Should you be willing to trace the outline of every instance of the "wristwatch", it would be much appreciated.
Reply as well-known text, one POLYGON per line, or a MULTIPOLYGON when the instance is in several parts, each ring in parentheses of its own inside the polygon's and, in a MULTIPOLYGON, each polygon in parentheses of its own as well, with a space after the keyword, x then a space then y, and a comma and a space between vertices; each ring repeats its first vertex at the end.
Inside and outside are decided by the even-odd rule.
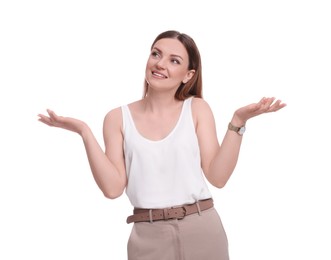
POLYGON ((244 133, 246 129, 245 125, 241 126, 242 127, 237 127, 231 124, 231 121, 228 125, 228 129, 232 131, 234 131, 238 134, 242 136, 244 133))

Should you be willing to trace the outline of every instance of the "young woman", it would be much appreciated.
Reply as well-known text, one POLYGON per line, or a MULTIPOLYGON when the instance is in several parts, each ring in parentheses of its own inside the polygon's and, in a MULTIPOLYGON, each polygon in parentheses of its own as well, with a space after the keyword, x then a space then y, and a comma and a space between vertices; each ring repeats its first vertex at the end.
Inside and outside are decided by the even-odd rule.
POLYGON ((151 47, 151 52, 146 65, 144 97, 138 101, 111 110, 104 118, 104 132, 105 152, 101 148, 87 124, 77 119, 59 116, 47 109, 48 116, 39 113, 39 120, 48 125, 62 128, 78 133, 82 137, 93 176, 97 184, 107 198, 115 199, 125 191, 134 209, 133 215, 128 217, 127 222, 134 223, 128 243, 128 260, 199 260, 203 259, 214 260, 229 260, 227 238, 219 216, 213 205, 212 196, 206 184, 206 180, 220 189, 227 183, 236 165, 246 123, 250 118, 265 113, 278 111, 286 105, 276 98, 263 98, 258 102, 240 108, 235 111, 221 145, 218 142, 213 114, 208 104, 202 97, 201 61, 198 49, 192 38, 185 34, 174 31, 166 31, 157 36, 151 47))

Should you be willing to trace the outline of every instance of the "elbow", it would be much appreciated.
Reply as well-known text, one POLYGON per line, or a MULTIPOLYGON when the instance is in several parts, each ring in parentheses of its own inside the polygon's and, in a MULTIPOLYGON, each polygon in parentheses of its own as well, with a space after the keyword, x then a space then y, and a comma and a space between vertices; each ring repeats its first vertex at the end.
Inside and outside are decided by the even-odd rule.
POLYGON ((118 198, 123 194, 124 190, 119 190, 117 191, 103 191, 104 196, 108 199, 114 200, 114 199, 118 198))
POLYGON ((122 182, 124 183, 117 183, 116 185, 112 185, 104 186, 99 185, 99 187, 101 190, 104 196, 109 199, 115 199, 121 196, 126 188, 126 182, 122 182))
POLYGON ((227 182, 225 181, 219 181, 211 184, 213 185, 213 186, 219 189, 224 188, 224 186, 225 186, 227 182))
POLYGON ((228 178, 223 178, 219 176, 216 178, 210 178, 208 179, 212 186, 213 186, 219 189, 224 188, 224 187, 226 184, 228 180, 228 178))
POLYGON ((211 185, 219 189, 224 188, 228 181, 232 173, 232 171, 224 171, 220 172, 219 170, 216 172, 209 172, 206 176, 211 185))
POLYGON ((115 199, 121 196, 123 194, 109 193, 104 193, 104 196, 108 199, 114 200, 115 199))

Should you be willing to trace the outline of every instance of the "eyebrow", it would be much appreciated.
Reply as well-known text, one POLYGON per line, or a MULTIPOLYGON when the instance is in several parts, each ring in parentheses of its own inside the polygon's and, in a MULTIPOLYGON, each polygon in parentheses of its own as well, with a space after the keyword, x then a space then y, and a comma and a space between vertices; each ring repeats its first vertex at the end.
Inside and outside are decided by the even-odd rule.
MULTIPOLYGON (((172 54, 169 55, 172 57, 176 57, 182 59, 180 60, 184 60, 180 55, 172 54)), ((152 48, 155 49, 159 52, 162 53, 162 52, 159 48, 155 47, 152 48)))

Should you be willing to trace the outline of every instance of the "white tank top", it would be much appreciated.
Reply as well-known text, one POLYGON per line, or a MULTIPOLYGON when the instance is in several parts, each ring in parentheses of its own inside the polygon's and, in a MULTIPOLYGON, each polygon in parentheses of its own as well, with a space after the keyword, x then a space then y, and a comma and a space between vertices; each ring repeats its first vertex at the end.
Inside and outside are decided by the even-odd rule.
POLYGON ((192 115, 191 106, 192 98, 189 98, 184 101, 179 119, 172 131, 162 140, 154 141, 145 138, 138 132, 129 109, 127 105, 121 106, 123 119, 124 139, 124 148, 126 169, 128 180, 126 193, 132 205, 138 208, 163 208, 192 203, 196 201, 211 198, 201 167, 200 152, 192 115))

